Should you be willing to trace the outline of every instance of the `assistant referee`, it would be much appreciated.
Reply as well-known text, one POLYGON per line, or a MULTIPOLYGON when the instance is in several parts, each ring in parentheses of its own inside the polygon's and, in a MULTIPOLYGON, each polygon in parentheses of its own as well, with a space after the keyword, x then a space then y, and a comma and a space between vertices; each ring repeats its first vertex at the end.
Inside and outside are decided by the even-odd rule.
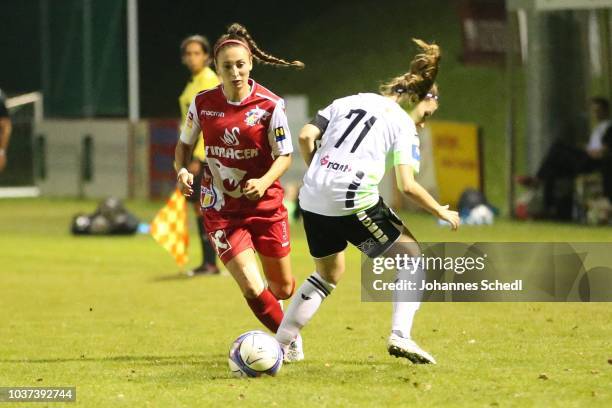
MULTIPOLYGON (((191 79, 186 85, 182 93, 179 97, 179 103, 181 111, 181 121, 184 122, 190 105, 196 95, 204 90, 216 87, 219 83, 219 79, 213 70, 209 67, 211 60, 210 56, 211 52, 210 44, 206 37, 199 35, 193 35, 184 39, 180 46, 182 61, 191 73, 191 79)), ((187 272, 190 276, 210 274, 218 274, 219 270, 216 264, 216 253, 208 238, 199 206, 201 177, 204 170, 205 154, 203 139, 200 135, 193 152, 192 160, 188 168, 189 172, 196 175, 193 185, 194 192, 189 200, 193 203, 197 218, 197 222, 203 256, 203 261, 201 265, 187 272)))

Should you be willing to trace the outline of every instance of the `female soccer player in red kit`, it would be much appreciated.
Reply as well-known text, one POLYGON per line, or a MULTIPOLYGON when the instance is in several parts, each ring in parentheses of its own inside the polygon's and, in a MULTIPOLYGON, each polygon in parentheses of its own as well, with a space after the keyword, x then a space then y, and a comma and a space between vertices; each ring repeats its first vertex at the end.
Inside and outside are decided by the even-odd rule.
MULTIPOLYGON (((286 210, 282 203, 283 191, 278 179, 289 168, 293 149, 283 100, 249 77, 253 66, 253 58, 264 64, 302 68, 304 64, 298 61, 289 62, 269 55, 260 50, 245 28, 239 24, 232 24, 225 35, 218 39, 213 49, 214 63, 223 83, 215 88, 201 92, 194 99, 189 109, 180 139, 175 149, 175 159, 178 170, 177 178, 183 193, 188 196, 193 193, 193 176, 186 168, 191 157, 191 151, 201 130, 204 138, 208 168, 202 182, 200 202, 204 215, 205 226, 219 256, 235 280, 255 315, 271 332, 276 332, 284 315, 278 301, 289 298, 294 292, 295 284, 290 265, 289 225, 286 210), (260 276, 255 252, 259 255, 268 284, 266 288, 260 276)), ((300 352, 300 340, 288 352, 300 352)))

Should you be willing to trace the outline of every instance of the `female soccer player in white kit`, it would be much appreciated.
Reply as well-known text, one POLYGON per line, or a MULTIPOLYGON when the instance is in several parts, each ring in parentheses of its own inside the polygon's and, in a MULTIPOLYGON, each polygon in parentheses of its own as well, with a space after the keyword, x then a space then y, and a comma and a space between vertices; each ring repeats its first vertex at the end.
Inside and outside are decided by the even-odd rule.
MULTIPOLYGON (((349 242, 356 246, 368 257, 375 258, 383 254, 389 256, 398 249, 392 245, 399 242, 415 245, 416 240, 402 222, 383 201, 378 192, 378 185, 384 176, 386 159, 391 155, 399 189, 436 217, 447 221, 455 231, 459 222, 458 213, 439 204, 414 178, 414 173, 418 172, 420 159, 417 126, 423 126, 425 118, 438 109, 436 79, 440 56, 439 46, 414 39, 421 51, 411 62, 410 71, 381 86, 381 94, 363 93, 339 99, 318 113, 314 119, 300 131, 300 149, 308 167, 299 196, 310 253, 315 261, 316 271, 306 279, 294 297, 275 336, 283 348, 287 348, 315 313, 325 298, 333 291, 345 269, 344 250, 349 242)), ((435 363, 434 358, 422 349, 411 339, 410 332, 414 315, 421 302, 400 302, 396 296, 393 303, 392 330, 388 340, 388 350, 391 355, 407 358, 414 363, 435 363)), ((303 354, 297 358, 292 353, 293 361, 303 359, 303 354)))

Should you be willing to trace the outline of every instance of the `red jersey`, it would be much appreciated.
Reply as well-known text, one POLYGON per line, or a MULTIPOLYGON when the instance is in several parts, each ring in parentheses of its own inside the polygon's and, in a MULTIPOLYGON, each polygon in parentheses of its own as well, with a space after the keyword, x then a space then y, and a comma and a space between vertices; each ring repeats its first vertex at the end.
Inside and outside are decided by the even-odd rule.
POLYGON ((251 200, 245 197, 242 191, 246 182, 250 179, 262 177, 270 168, 276 157, 291 153, 293 149, 283 100, 267 89, 250 79, 249 84, 251 88, 249 95, 240 102, 228 101, 223 92, 222 85, 197 94, 190 106, 180 140, 189 145, 195 144, 201 130, 204 140, 206 159, 213 182, 208 184, 205 177, 202 185, 201 204, 208 227, 212 229, 225 228, 232 223, 232 219, 269 214, 282 207, 283 191, 280 183, 277 179, 259 200, 251 200))

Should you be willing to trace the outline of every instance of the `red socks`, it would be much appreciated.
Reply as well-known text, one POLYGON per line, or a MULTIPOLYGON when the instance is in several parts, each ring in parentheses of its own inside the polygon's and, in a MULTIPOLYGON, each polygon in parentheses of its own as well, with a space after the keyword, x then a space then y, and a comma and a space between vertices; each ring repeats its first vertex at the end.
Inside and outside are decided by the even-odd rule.
POLYGON ((257 318, 272 332, 276 333, 283 318, 283 312, 275 296, 267 288, 256 298, 250 299, 246 299, 248 304, 257 318))

